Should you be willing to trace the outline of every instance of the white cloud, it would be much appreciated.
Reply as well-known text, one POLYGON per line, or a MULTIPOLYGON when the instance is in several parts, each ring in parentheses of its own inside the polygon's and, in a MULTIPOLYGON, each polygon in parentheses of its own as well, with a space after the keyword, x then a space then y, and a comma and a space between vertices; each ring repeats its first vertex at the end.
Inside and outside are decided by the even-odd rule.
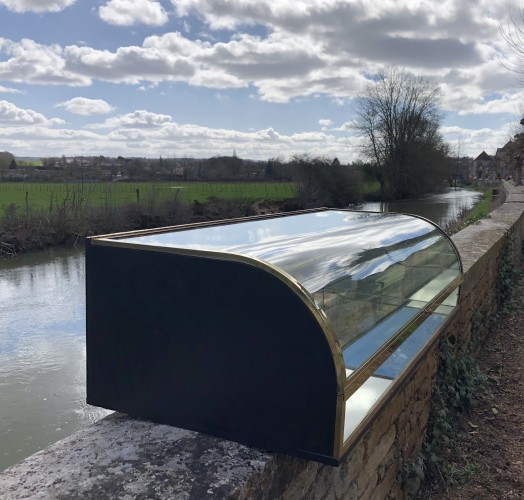
POLYGON ((74 4, 76 0, 0 0, 0 6, 2 5, 11 11, 19 13, 30 12, 58 12, 74 4))
POLYGON ((333 123, 334 122, 330 119, 319 119, 318 122, 321 127, 322 130, 327 130, 333 123))
POLYGON ((512 129, 514 128, 514 123, 508 122, 497 129, 485 127, 481 129, 477 129, 455 126, 450 126, 442 127, 441 131, 444 138, 452 147, 456 151, 460 144, 460 154, 475 158, 484 150, 489 154, 495 154, 497 148, 502 147, 513 135, 512 129))
MULTIPOLYGON (((172 121, 171 117, 142 110, 138 110, 132 113, 109 119, 95 126, 90 130, 75 130, 64 128, 50 128, 44 117, 40 116, 41 124, 28 126, 29 118, 15 122, 14 118, 8 122, 0 118, 0 138, 4 148, 17 152, 22 147, 24 154, 47 155, 75 154, 82 150, 86 155, 95 154, 141 156, 157 157, 161 155, 165 157, 185 155, 199 158, 214 156, 218 154, 230 154, 234 150, 242 157, 262 160, 279 156, 286 158, 305 151, 326 156, 338 156, 341 161, 350 161, 352 152, 347 149, 346 140, 334 135, 318 132, 284 134, 272 127, 244 132, 239 130, 207 127, 195 124, 180 124, 172 121), (104 130, 98 133, 97 128, 104 130)), ((18 110, 22 116, 24 110, 18 110)))
POLYGON ((57 45, 42 45, 28 39, 23 39, 17 43, 4 38, 0 38, 0 57, 3 53, 8 57, 0 59, 0 80, 33 84, 71 85, 82 86, 91 84, 91 79, 83 75, 67 70, 62 48, 57 45))
POLYGON ((160 3, 154 0, 111 0, 99 8, 99 14, 101 19, 111 24, 123 26, 129 26, 137 24, 144 24, 154 26, 160 26, 165 24, 168 20, 168 15, 160 3))
POLYGON ((12 88, 6 87, 0 85, 0 93, 20 94, 24 94, 23 93, 21 90, 12 88))
MULTIPOLYGON (((448 0, 438 5, 428 0, 398 2, 377 0, 325 1, 301 0, 276 2, 265 0, 173 0, 174 9, 180 16, 195 12, 213 29, 227 27, 238 31, 228 40, 210 41, 188 39, 183 33, 173 32, 145 38, 142 45, 120 47, 114 50, 103 50, 87 46, 44 46, 28 40, 17 43, 5 40, 0 45, 0 51, 9 55, 0 64, 0 79, 33 83, 61 83, 71 85, 88 85, 97 80, 140 85, 176 82, 215 89, 254 88, 259 98, 269 102, 284 103, 296 98, 327 94, 341 106, 362 90, 366 80, 364 75, 377 71, 385 65, 399 64, 409 70, 446 85, 446 105, 457 112, 472 104, 482 105, 485 92, 502 94, 509 92, 509 83, 500 77, 504 70, 498 61, 502 47, 497 20, 506 11, 483 0, 465 7, 459 0, 448 0), (246 25, 259 25, 264 28, 259 35, 248 34, 246 25)), ((159 2, 150 0, 109 0, 98 10, 105 21, 125 25, 141 22, 161 24, 167 21, 167 14, 159 2)), ((180 24, 187 25, 187 19, 180 19, 180 24)))
POLYGON ((117 128, 121 127, 126 128, 151 128, 160 127, 172 121, 172 118, 168 115, 152 113, 145 110, 137 110, 131 113, 108 119, 103 123, 91 125, 90 128, 117 128))
POLYGON ((471 104, 466 108, 460 110, 458 115, 471 115, 490 114, 505 113, 518 115, 522 113, 522 95, 520 92, 515 94, 505 94, 499 97, 490 99, 482 98, 476 102, 471 104))
POLYGON ((80 97, 76 97, 58 104, 55 106, 60 107, 64 107, 68 112, 79 115, 86 116, 98 115, 103 114, 107 114, 115 110, 114 108, 105 101, 101 99, 91 99, 80 97))
MULTIPOLYGON (((137 99, 145 99, 155 92, 170 92, 183 86, 159 85, 163 82, 183 82, 191 93, 206 86, 218 100, 226 96, 235 99, 234 89, 245 89, 250 98, 277 104, 303 99, 304 105, 320 96, 329 96, 318 124, 321 131, 302 133, 298 123, 295 134, 252 122, 253 130, 246 134, 237 131, 176 124, 170 116, 142 110, 114 117, 94 125, 90 132, 54 131, 49 137, 42 130, 42 144, 63 147, 63 137, 89 137, 90 147, 108 152, 117 148, 157 156, 181 148, 198 156, 229 153, 236 147, 239 154, 254 157, 291 154, 305 150, 332 152, 341 159, 341 149, 352 157, 347 145, 359 139, 351 134, 352 100, 364 87, 370 75, 388 65, 398 65, 441 84, 445 94, 444 108, 464 116, 514 112, 515 82, 500 63, 507 50, 500 35, 499 24, 508 15, 505 2, 449 0, 292 0, 171 0, 172 7, 169 13, 166 0, 102 0, 91 10, 109 24, 124 26, 138 25, 165 26, 172 11, 181 16, 196 15, 201 22, 188 17, 176 19, 169 27, 178 26, 181 32, 138 27, 132 30, 115 28, 115 39, 107 46, 102 38, 72 45, 44 44, 28 39, 16 41, 0 38, 0 93, 16 93, 10 82, 41 85, 89 86, 98 81, 133 85, 148 92, 136 92, 137 99), (329 115, 333 104, 347 107, 347 122, 341 125, 340 109, 335 120, 329 115), (134 42, 118 45, 120 34, 132 32, 134 42), (140 34, 157 32, 140 41, 140 34), (104 127, 104 134, 92 132, 104 127)), ((0 0, 0 5, 16 11, 56 11, 73 4, 73 0, 0 0)), ((114 111, 107 102, 76 97, 60 104, 68 111, 86 116, 114 111)), ((465 144, 473 153, 483 139, 490 145, 502 137, 489 127, 476 137, 473 130, 464 129, 465 144)), ((32 135, 40 118, 48 126, 47 118, 33 111, 32 135)), ((25 111, 29 120, 31 110, 18 109, 19 120, 25 111)), ((138 101, 132 109, 148 106, 138 101)))
POLYGON ((348 132, 356 129, 356 124, 358 123, 354 120, 350 120, 352 121, 347 121, 338 127, 331 129, 334 131, 344 132, 348 132))
POLYGON ((48 119, 42 114, 30 109, 23 109, 16 106, 14 104, 4 100, 0 100, 0 125, 57 125, 65 123, 60 119, 48 119))

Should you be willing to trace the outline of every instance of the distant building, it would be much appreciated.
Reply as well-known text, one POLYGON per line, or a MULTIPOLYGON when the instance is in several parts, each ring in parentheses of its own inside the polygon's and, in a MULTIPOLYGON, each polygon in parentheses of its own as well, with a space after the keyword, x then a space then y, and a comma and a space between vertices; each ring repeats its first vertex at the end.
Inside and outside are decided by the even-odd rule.
POLYGON ((473 160, 473 170, 472 175, 479 180, 494 180, 497 176, 497 172, 496 163, 495 159, 484 151, 477 157, 473 160))
POLYGON ((498 173, 501 177, 506 178, 511 175, 511 173, 515 165, 515 157, 516 153, 515 148, 515 143, 512 141, 508 141, 502 148, 498 148, 495 154, 495 160, 497 164, 498 173))

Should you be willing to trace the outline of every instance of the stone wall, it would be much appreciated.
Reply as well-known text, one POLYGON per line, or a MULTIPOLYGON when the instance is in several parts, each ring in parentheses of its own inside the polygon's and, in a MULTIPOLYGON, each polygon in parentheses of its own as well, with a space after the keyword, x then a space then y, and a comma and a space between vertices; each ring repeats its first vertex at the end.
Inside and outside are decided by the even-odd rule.
MULTIPOLYGON (((123 415, 114 414, 34 455, 0 474, 0 498, 16 499, 21 498, 117 498, 122 499, 151 498, 200 499, 204 498, 295 499, 400 499, 409 496, 401 488, 398 475, 403 464, 419 452, 428 418, 431 392, 437 369, 437 348, 435 343, 395 393, 348 455, 346 460, 339 468, 278 454, 272 454, 231 442, 176 428, 135 420, 123 415)), ((459 312, 445 330, 444 335, 453 336, 460 346, 486 333, 488 317, 497 309, 497 285, 500 253, 509 238, 513 243, 513 256, 515 263, 520 259, 523 237, 524 188, 515 188, 505 185, 509 193, 506 203, 492 213, 490 218, 468 227, 453 237, 463 261, 465 273, 459 312)))

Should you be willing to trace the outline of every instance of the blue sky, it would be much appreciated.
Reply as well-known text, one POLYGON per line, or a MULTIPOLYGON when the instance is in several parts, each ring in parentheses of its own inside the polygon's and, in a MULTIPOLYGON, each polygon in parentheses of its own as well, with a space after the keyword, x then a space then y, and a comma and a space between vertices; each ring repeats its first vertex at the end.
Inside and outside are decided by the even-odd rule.
POLYGON ((256 0, 0 0, 0 149, 22 156, 90 155, 168 157, 207 157, 236 152, 242 158, 263 159, 309 153, 349 161, 360 158, 359 139, 350 126, 355 117, 354 98, 364 90, 372 74, 396 65, 441 85, 445 115, 442 133, 453 149, 475 157, 483 150, 492 154, 520 130, 518 123, 523 114, 519 77, 501 62, 513 57, 501 34, 501 26, 507 26, 510 11, 518 15, 518 4, 499 0, 256 0))

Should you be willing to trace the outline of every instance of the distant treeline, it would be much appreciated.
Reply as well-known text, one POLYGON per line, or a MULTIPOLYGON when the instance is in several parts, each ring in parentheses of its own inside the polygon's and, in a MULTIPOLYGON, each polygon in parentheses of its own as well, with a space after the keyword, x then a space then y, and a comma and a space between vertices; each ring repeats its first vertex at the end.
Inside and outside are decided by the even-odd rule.
MULTIPOLYGON (((10 152, 0 153, 0 180, 48 182, 86 180, 98 181, 103 180, 162 181, 184 180, 189 181, 219 181, 223 182, 268 180, 283 181, 298 181, 302 174, 296 167, 311 156, 297 156, 288 161, 284 161, 278 158, 271 158, 266 161, 243 159, 236 156, 217 156, 206 159, 184 158, 125 158, 121 156, 114 158, 102 156, 82 157, 48 157, 38 161, 16 161, 10 152)), ((362 162, 356 162, 343 166, 353 170, 362 170, 362 162)), ((330 164, 337 159, 321 159, 326 164, 330 164)))

